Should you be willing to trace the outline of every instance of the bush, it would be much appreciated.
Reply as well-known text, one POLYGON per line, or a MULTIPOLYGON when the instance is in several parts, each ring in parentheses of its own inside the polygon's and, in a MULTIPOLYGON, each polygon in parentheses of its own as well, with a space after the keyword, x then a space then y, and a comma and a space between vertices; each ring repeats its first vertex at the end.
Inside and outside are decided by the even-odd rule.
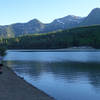
POLYGON ((6 48, 4 47, 0 47, 0 56, 5 56, 6 54, 6 48))

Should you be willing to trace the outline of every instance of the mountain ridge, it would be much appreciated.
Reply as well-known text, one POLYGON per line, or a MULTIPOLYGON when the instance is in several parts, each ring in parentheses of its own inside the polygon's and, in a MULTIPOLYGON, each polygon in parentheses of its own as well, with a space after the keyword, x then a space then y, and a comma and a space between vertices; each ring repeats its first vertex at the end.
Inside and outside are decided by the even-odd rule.
POLYGON ((100 24, 100 8, 94 8, 89 14, 83 21, 83 22, 80 23, 81 26, 91 25, 95 25, 100 24))
POLYGON ((0 26, 0 36, 5 38, 6 36, 6 38, 9 37, 15 37, 26 34, 42 33, 50 32, 59 30, 63 30, 76 27, 85 26, 89 26, 93 25, 100 24, 100 8, 96 8, 92 10, 87 17, 82 17, 78 16, 70 15, 60 18, 54 20, 50 23, 47 24, 43 23, 37 19, 34 19, 29 21, 25 23, 16 23, 9 25, 0 26))

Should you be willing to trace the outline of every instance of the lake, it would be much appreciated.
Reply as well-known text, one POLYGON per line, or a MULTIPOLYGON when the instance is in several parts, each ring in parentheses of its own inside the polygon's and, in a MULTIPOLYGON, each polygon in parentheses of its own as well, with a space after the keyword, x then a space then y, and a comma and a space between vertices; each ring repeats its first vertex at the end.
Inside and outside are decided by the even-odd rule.
POLYGON ((100 52, 76 52, 35 52, 19 51, 15 51, 11 50, 13 51, 7 51, 7 54, 5 58, 4 57, 5 63, 6 65, 12 68, 17 75, 24 78, 26 81, 43 91, 49 95, 53 97, 57 100, 100 100, 100 52))

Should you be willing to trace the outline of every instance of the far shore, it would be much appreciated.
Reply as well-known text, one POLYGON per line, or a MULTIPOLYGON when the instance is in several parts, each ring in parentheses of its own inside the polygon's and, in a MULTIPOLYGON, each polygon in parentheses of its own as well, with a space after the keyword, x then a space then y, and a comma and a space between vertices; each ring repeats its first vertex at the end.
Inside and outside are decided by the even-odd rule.
POLYGON ((22 52, 100 52, 100 49, 90 48, 84 47, 80 47, 76 48, 78 47, 74 47, 72 48, 57 49, 17 49, 7 50, 9 51, 22 52))

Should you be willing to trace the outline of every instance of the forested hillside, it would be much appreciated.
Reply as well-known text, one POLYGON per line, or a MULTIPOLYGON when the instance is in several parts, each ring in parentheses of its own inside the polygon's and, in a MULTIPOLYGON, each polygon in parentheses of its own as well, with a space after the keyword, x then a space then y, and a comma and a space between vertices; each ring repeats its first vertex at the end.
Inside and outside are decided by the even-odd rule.
POLYGON ((98 26, 93 26, 83 27, 75 28, 67 30, 55 32, 40 34, 26 35, 14 38, 7 39, 3 39, 1 38, 0 40, 0 44, 1 46, 5 46, 9 49, 49 49, 62 48, 66 48, 75 46, 79 47, 77 46, 90 46, 96 48, 100 48, 100 25, 96 25, 98 26))

